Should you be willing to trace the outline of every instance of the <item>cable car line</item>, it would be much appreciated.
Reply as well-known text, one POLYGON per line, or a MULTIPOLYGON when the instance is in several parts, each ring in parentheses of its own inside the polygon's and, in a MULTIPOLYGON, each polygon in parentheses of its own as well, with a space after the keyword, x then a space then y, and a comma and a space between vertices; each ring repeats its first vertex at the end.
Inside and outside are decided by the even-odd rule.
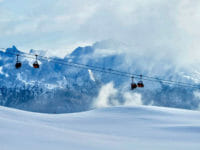
MULTIPOLYGON (((55 60, 54 58, 50 58, 42 56, 39 56, 41 60, 50 60, 55 63, 60 63, 58 64, 66 65, 79 68, 86 69, 90 69, 94 71, 98 71, 99 72, 112 74, 125 77, 129 77, 130 78, 132 74, 129 73, 123 74, 119 71, 115 71, 120 73, 111 72, 112 69, 102 70, 104 69, 98 70, 100 69, 95 69, 94 65, 93 68, 89 68, 88 65, 73 63, 60 60, 55 60), (131 75, 126 75, 129 74, 131 75)), ((158 79, 158 78, 147 79, 144 78, 143 80, 155 82, 159 82, 158 81, 162 82, 166 84, 173 84, 173 85, 175 84, 179 86, 183 86, 197 88, 199 89, 200 88, 196 85, 195 85, 184 83, 174 81, 158 79)), ((23 55, 27 53, 22 53, 24 54, 20 56, 33 59, 33 57, 25 56, 26 55, 23 55)), ((8 53, 12 55, 16 55, 18 54, 7 52, 8 53)), ((32 54, 28 54, 28 55, 33 56, 32 54)), ((101 67, 97 67, 95 68, 99 68, 101 67)), ((134 77, 137 78, 138 80, 138 77, 134 77)))
MULTIPOLYGON (((131 76, 135 76, 135 78, 139 78, 138 77, 140 78, 141 75, 130 73, 117 70, 114 70, 110 68, 106 68, 95 66, 84 64, 77 63, 71 62, 70 63, 71 64, 79 65, 81 66, 85 66, 91 68, 95 68, 95 69, 97 68, 103 70, 114 72, 118 72, 117 73, 129 75, 129 77, 131 76)), ((197 86, 189 83, 186 83, 178 81, 174 81, 170 80, 162 79, 155 77, 147 76, 143 75, 143 79, 145 78, 150 79, 157 80, 155 81, 169 82, 173 84, 174 83, 182 84, 184 85, 197 86)), ((40 56, 38 57, 44 58, 50 60, 48 59, 52 60, 56 60, 55 58, 49 58, 44 56, 40 56)), ((68 63, 70 62, 68 62, 64 60, 59 60, 57 61, 60 61, 68 63)), ((33 56, 32 54, 25 53, 26 55, 30 55, 33 56)))
MULTIPOLYGON (((21 52, 19 54, 15 53, 7 52, 6 50, 5 54, 8 54, 17 56, 17 58, 16 65, 18 62, 21 63, 21 62, 18 61, 18 57, 20 56, 22 57, 34 59, 34 55, 36 60, 33 65, 34 68, 39 68, 38 58, 45 61, 50 60, 50 62, 56 63, 58 64, 65 65, 78 68, 85 69, 90 69, 94 71, 111 74, 120 76, 125 77, 131 78, 133 77, 141 80, 137 83, 142 83, 142 84, 137 85, 137 87, 144 87, 144 83, 143 85, 142 79, 143 80, 154 82, 160 82, 171 85, 183 86, 187 87, 200 89, 200 87, 197 85, 192 84, 188 83, 181 82, 169 80, 161 79, 159 78, 142 75, 134 74, 111 69, 112 68, 107 68, 99 67, 83 64, 71 62, 68 62, 63 60, 59 60, 55 58, 51 58, 43 56, 30 54, 29 53, 21 52)), ((21 67, 20 65, 19 69, 21 67)), ((17 66, 16 68, 18 69, 17 66)))
MULTIPOLYGON (((107 70, 103 71, 105 70, 93 69, 92 67, 92 69, 88 67, 84 66, 86 67, 82 66, 76 65, 72 63, 70 63, 62 62, 58 60, 54 60, 50 58, 49 57, 48 60, 52 60, 50 62, 58 64, 65 65, 78 68, 83 69, 91 69, 91 70, 99 72, 112 74, 121 76, 126 77, 131 77, 128 75, 122 74, 111 72, 105 71, 107 70)), ((19 55, 22 57, 34 59, 33 57, 30 57, 18 54, 19 55)), ((47 58, 40 58, 40 60, 47 61, 47 59, 47 58)), ((17 54, 11 53, 7 53, 11 55, 15 55, 17 54)))

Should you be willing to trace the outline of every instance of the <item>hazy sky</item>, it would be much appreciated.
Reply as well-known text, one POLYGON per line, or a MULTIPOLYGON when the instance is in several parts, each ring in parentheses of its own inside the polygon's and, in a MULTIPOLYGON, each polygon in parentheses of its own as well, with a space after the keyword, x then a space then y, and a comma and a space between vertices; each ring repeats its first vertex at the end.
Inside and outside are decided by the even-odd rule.
POLYGON ((200 40, 200 0, 108 0, 26 0, 0 0, 0 47, 8 47, 15 45, 22 50, 37 49, 41 49, 65 53, 70 50, 79 45, 85 45, 106 39, 113 39, 118 40, 136 48, 141 51, 157 52, 162 50, 164 55, 171 54, 181 59, 192 61, 198 60, 200 56, 199 46, 200 40))

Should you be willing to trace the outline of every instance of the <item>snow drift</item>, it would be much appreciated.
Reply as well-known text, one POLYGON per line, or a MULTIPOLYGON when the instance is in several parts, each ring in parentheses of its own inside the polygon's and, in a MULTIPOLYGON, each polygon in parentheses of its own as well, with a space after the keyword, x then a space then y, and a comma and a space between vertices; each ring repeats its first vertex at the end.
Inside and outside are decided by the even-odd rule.
POLYGON ((3 150, 45 150, 43 149, 53 150, 57 149, 62 150, 70 149, 77 150, 81 150, 85 149, 90 150, 109 150, 113 149, 118 150, 130 150, 134 149, 147 150, 175 150, 179 149, 184 150, 198 150, 200 146, 199 140, 200 136, 200 112, 194 111, 147 106, 136 106, 132 107, 111 107, 78 113, 64 114, 44 114, 27 112, 4 107, 0 107, 0 149, 3 150))

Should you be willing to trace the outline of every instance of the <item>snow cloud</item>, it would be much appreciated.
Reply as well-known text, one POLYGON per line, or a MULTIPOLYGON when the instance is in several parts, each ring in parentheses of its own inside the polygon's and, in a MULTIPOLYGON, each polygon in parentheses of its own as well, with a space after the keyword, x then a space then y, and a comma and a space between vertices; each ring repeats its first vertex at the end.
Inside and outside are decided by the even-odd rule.
POLYGON ((88 72, 91 80, 95 82, 95 79, 92 71, 89 69, 88 72))
POLYGON ((101 107, 108 107, 114 105, 118 104, 117 103, 117 100, 115 98, 116 93, 117 95, 117 91, 114 87, 113 83, 111 83, 113 82, 109 83, 103 86, 100 91, 99 94, 94 103, 94 107, 100 108, 101 107))
POLYGON ((123 105, 128 106, 142 105, 142 98, 141 94, 131 92, 128 92, 124 93, 124 95, 125 101, 123 105))
POLYGON ((98 97, 94 100, 93 107, 98 108, 104 107, 117 106, 129 106, 142 105, 142 98, 141 94, 137 93, 127 92, 123 93, 122 98, 121 100, 118 96, 119 92, 118 90, 114 88, 114 86, 113 82, 111 82, 101 87, 98 97))

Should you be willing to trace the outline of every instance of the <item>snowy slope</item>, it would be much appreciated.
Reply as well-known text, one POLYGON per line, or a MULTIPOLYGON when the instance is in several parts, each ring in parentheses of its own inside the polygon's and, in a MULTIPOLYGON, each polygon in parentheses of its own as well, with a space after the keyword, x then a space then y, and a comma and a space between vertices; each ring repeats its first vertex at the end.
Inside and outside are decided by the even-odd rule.
POLYGON ((142 150, 177 150, 179 149, 184 150, 200 150, 200 112, 194 111, 147 106, 135 106, 133 107, 112 107, 94 110, 86 112, 67 114, 44 114, 27 112, 4 107, 0 107, 0 149, 3 150, 45 150, 43 149, 54 150, 56 149, 61 150, 113 150, 135 150, 133 149, 142 150))

